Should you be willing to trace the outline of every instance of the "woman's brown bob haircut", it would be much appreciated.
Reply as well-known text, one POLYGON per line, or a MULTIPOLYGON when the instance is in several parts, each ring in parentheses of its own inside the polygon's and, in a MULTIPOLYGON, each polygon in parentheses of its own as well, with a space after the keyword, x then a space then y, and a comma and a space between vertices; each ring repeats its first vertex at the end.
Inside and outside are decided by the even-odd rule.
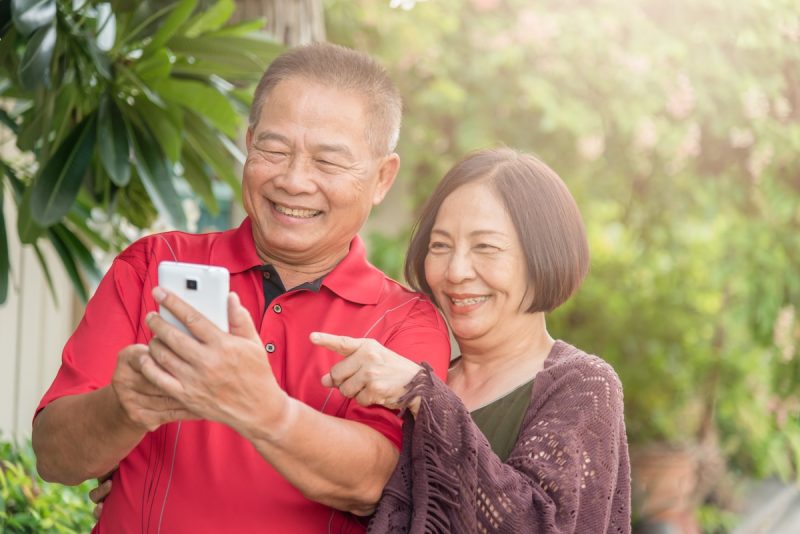
POLYGON ((589 264, 589 252, 585 229, 578 207, 566 186, 556 173, 536 157, 505 148, 479 151, 468 156, 459 162, 446 174, 428 200, 414 229, 406 258, 405 275, 412 288, 434 298, 425 277, 425 260, 428 250, 431 232, 442 204, 451 193, 463 185, 484 180, 496 190, 511 218, 525 255, 529 280, 529 291, 533 290, 533 301, 526 311, 530 313, 552 311, 563 303, 578 289, 588 270, 589 264))

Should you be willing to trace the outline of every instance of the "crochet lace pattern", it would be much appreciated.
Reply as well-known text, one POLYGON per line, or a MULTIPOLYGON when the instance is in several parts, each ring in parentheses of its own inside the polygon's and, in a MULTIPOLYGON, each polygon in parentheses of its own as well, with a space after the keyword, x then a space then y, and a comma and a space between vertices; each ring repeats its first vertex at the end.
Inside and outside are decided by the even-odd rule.
POLYGON ((630 470, 624 422, 622 386, 614 370, 602 360, 558 340, 533 383, 531 399, 515 447, 505 464, 500 461, 458 397, 426 367, 411 382, 403 402, 421 396, 421 404, 416 419, 408 412, 404 413, 403 448, 397 468, 385 489, 368 531, 374 533, 535 533, 626 534, 630 532, 630 470))

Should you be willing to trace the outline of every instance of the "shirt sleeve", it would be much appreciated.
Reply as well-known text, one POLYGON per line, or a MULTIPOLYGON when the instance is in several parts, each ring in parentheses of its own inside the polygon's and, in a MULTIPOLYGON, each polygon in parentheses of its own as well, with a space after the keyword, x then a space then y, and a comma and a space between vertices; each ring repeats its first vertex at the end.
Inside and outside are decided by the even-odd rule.
MULTIPOLYGON (((420 364, 426 362, 435 374, 445 381, 451 353, 449 333, 443 320, 432 304, 426 299, 419 299, 405 318, 391 332, 385 340, 381 340, 385 346, 394 352, 420 364)), ((379 406, 362 407, 354 399, 347 399, 344 418, 361 422, 373 428, 385 436, 399 449, 402 442, 402 420, 395 411, 379 406)))
POLYGON ((406 413, 403 449, 398 467, 386 488, 369 530, 383 533, 466 532, 514 533, 630 532, 630 483, 626 441, 622 412, 622 393, 618 378, 609 365, 581 362, 558 378, 544 376, 534 384, 533 400, 517 442, 507 462, 503 463, 492 451, 489 443, 474 423, 462 402, 447 386, 426 369, 416 377, 407 396, 421 395, 422 401, 416 420, 406 413))
POLYGON ((110 384, 119 351, 126 346, 136 342, 139 330, 144 268, 138 268, 128 260, 136 258, 129 251, 114 260, 111 267, 100 283, 95 293, 87 304, 84 315, 77 328, 68 340, 62 352, 62 364, 53 382, 38 405, 35 415, 59 397, 90 392, 110 384))

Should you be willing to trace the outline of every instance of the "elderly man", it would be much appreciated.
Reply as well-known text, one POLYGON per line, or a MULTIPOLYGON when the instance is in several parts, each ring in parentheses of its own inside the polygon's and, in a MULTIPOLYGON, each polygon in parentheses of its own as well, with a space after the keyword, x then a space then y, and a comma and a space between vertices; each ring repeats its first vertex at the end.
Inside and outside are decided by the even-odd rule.
POLYGON ((243 200, 248 217, 238 229, 203 236, 174 232, 143 238, 118 256, 87 307, 83 320, 64 348, 62 368, 42 400, 33 425, 33 441, 42 477, 71 485, 118 468, 96 532, 363 532, 356 515, 370 514, 395 466, 401 437, 400 421, 394 413, 378 407, 364 408, 320 382, 340 356, 310 344, 309 334, 315 330, 373 339, 416 361, 427 360, 442 375, 449 359, 449 340, 444 324, 430 302, 389 279, 366 261, 363 245, 357 234, 373 207, 382 201, 397 175, 399 159, 395 152, 401 112, 398 92, 377 63, 359 53, 331 45, 316 45, 290 50, 272 63, 256 90, 247 136, 247 158, 243 172, 243 200), (157 264, 163 260, 222 265, 231 272, 230 333, 224 333, 177 298, 157 286, 157 264), (183 334, 154 313, 160 305, 169 309, 188 326, 194 337, 183 334))

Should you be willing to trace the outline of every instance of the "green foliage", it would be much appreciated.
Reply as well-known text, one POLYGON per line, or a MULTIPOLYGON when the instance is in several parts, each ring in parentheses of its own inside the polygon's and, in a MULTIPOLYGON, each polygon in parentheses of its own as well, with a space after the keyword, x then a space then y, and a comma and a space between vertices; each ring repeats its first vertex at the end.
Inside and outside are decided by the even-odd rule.
POLYGON ((800 477, 800 279, 795 274, 800 266, 800 21, 795 2, 784 0, 684 0, 668 3, 652 0, 543 1, 511 0, 447 0, 417 3, 412 10, 391 9, 387 2, 327 1, 329 38, 379 56, 401 88, 406 110, 399 151, 404 159, 399 180, 410 184, 417 207, 456 159, 474 149, 503 143, 541 156, 564 178, 578 201, 587 225, 593 257, 592 270, 578 296, 548 319, 552 334, 605 357, 619 373, 625 388, 626 417, 631 442, 691 443, 716 433, 731 465, 747 473, 800 477))
POLYGON ((71 487, 45 482, 35 474, 35 459, 30 444, 18 446, 8 442, 0 442, 0 531, 8 534, 71 533, 89 533, 95 522, 92 512, 93 505, 88 498, 88 492, 95 485, 91 482, 86 482, 78 486, 71 487))
MULTIPOLYGON (((11 195, 17 207, 17 231, 22 242, 38 250, 44 240, 52 243, 81 298, 87 298, 86 279, 97 279, 98 271, 88 245, 107 251, 121 249, 136 230, 150 227, 161 216, 169 226, 185 229, 189 226, 179 192, 187 185, 213 213, 218 209, 212 186, 220 178, 237 192, 240 185, 233 168, 243 157, 236 140, 249 104, 247 94, 281 47, 258 33, 253 23, 226 25, 234 10, 233 0, 202 1, 194 0, 127 2, 74 2, 66 0, 12 0, 9 13, 0 12, 0 123, 14 133, 20 155, 0 160, 1 193, 11 195)), ((5 216, 0 217, 0 304, 5 300, 10 275, 6 239, 9 223, 5 216)))

